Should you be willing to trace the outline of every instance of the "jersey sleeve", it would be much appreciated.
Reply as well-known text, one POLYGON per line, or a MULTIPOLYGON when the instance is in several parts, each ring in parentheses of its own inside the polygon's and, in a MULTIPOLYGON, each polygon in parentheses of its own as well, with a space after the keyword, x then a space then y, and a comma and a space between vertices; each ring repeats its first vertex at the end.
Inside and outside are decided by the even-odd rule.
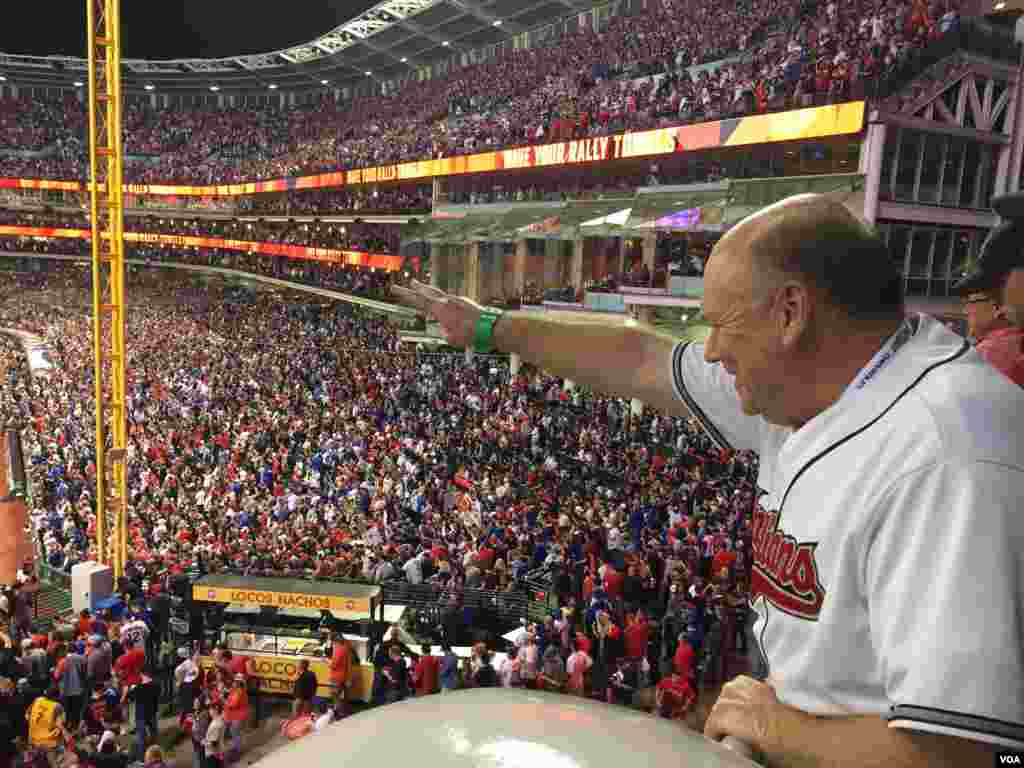
POLYGON ((1024 645, 1021 640, 1024 617, 1024 519, 1019 504, 1024 495, 1024 473, 1017 467, 959 459, 916 471, 896 481, 872 513, 872 525, 867 532, 863 571, 872 640, 880 657, 890 709, 889 726, 965 738, 1010 748, 1024 748, 1024 645))
POLYGON ((689 342, 680 342, 674 347, 671 358, 671 377, 675 394, 686 406, 708 436, 719 449, 748 450, 758 450, 761 442, 761 418, 744 415, 734 384, 734 379, 721 365, 708 363, 704 360, 703 345, 689 342))

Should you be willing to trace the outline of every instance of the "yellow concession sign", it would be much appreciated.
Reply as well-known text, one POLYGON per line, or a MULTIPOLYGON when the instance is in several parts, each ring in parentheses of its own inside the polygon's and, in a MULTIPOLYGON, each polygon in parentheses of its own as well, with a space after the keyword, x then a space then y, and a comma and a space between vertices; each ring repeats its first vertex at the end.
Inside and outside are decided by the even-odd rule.
MULTIPOLYGON (((293 694, 294 684, 299 675, 299 659, 237 651, 240 654, 252 658, 260 691, 267 694, 289 696, 293 694)), ((372 690, 374 668, 368 664, 356 665, 353 671, 348 695, 355 700, 369 701, 372 690)), ((335 689, 331 681, 329 660, 308 659, 310 663, 310 670, 317 676, 318 686, 316 695, 323 698, 331 698, 335 689)), ((212 657, 202 655, 199 665, 206 670, 212 669, 215 665, 212 657)))
POLYGON ((341 596, 259 590, 242 588, 217 587, 202 585, 193 585, 193 599, 197 601, 240 604, 248 606, 357 612, 370 613, 370 600, 366 598, 346 597, 341 596))

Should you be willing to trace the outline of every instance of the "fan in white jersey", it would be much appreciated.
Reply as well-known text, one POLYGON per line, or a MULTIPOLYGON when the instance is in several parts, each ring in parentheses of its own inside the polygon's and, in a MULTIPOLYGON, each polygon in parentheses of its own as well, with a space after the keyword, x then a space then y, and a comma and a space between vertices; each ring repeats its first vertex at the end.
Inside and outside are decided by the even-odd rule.
POLYGON ((712 327, 706 345, 680 344, 640 326, 562 323, 516 311, 490 317, 474 304, 421 284, 393 290, 403 301, 436 317, 451 344, 512 353, 550 373, 618 396, 633 397, 671 414, 694 416, 720 448, 760 452, 760 504, 754 515, 752 601, 760 616, 756 632, 771 673, 765 682, 742 676, 725 685, 706 723, 708 736, 737 738, 757 748, 767 766, 985 766, 1000 749, 1024 749, 1024 552, 1018 543, 1024 539, 1024 393, 984 363, 965 341, 928 316, 906 313, 900 276, 884 243, 835 199, 803 194, 765 209, 734 228, 717 243, 705 274, 704 316, 712 327))
POLYGON ((125 648, 131 645, 138 645, 145 649, 150 630, 145 622, 139 616, 128 616, 129 620, 120 628, 120 638, 125 648))

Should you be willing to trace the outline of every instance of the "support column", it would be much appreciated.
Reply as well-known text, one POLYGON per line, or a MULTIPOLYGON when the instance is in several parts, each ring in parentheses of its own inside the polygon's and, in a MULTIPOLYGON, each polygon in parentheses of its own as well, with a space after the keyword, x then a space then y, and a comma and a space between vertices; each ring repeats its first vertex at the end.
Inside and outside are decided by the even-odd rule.
POLYGON ((517 298, 522 296, 524 291, 527 255, 527 241, 524 239, 515 241, 515 250, 512 262, 512 295, 517 298))
POLYGON ((887 126, 883 123, 870 123, 861 150, 859 161, 859 172, 865 174, 864 203, 863 217, 869 224, 874 225, 877 216, 884 148, 887 135, 887 126))
POLYGON ((514 376, 518 375, 521 367, 521 358, 518 354, 512 353, 509 357, 510 375, 514 376))
POLYGON ((617 257, 614 263, 613 273, 617 275, 622 275, 626 270, 626 262, 627 238, 621 236, 618 240, 618 252, 617 257))
POLYGON ((643 262, 653 274, 656 264, 657 240, 656 232, 652 231, 643 235, 642 242, 642 258, 643 262))
POLYGON ((429 245, 430 251, 430 274, 429 283, 431 287, 437 288, 441 288, 441 279, 443 256, 443 246, 437 243, 432 243, 429 245))
POLYGON ((543 269, 541 273, 540 286, 543 291, 553 287, 564 288, 563 275, 562 252, 562 240, 546 239, 544 244, 543 269))
POLYGON ((447 204, 449 199, 447 185, 446 181, 440 177, 435 177, 432 189, 432 201, 434 207, 447 204))
POLYGON ((576 296, 580 295, 584 282, 583 272, 585 240, 581 238, 572 242, 572 253, 570 262, 569 277, 569 282, 573 289, 576 296))
POLYGON ((469 242, 463 248, 465 254, 464 269, 464 295, 472 301, 479 303, 481 298, 480 283, 480 242, 469 242))
POLYGON ((474 359, 474 349, 470 346, 465 349, 464 356, 464 361, 467 366, 472 364, 474 359))
POLYGON ((1022 78, 1024 74, 1024 52, 1022 55, 1021 62, 1017 70, 1016 82, 1011 86, 1012 91, 1007 108, 1008 112, 1005 121, 1005 131, 1011 138, 1010 143, 1000 148, 994 194, 998 195, 1018 191, 1020 187, 1020 179, 1022 168, 1022 155, 1024 155, 1024 94, 1022 78))
POLYGON ((657 236, 656 232, 652 231, 648 233, 645 233, 642 239, 642 260, 648 271, 650 276, 647 287, 653 286, 654 275, 656 266, 657 246, 657 236))
POLYGON ((644 409, 644 403, 638 399, 632 398, 630 406, 630 410, 632 418, 638 418, 642 416, 644 409))

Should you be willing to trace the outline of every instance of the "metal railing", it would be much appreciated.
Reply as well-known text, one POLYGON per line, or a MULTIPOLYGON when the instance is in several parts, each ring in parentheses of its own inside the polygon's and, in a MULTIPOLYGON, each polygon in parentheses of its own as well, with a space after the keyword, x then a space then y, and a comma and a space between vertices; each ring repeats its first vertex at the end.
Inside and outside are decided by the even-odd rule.
POLYGON ((535 620, 539 611, 544 612, 547 588, 537 590, 535 584, 524 580, 516 583, 516 588, 510 591, 469 588, 455 589, 439 582, 427 582, 415 585, 399 578, 382 582, 359 578, 317 577, 309 570, 286 572, 226 570, 217 572, 241 576, 261 576, 302 579, 311 581, 374 585, 381 587, 384 605, 406 606, 435 619, 434 624, 441 624, 441 615, 453 593, 457 595, 457 603, 460 608, 469 608, 479 617, 486 615, 503 624, 518 624, 522 619, 535 620))

